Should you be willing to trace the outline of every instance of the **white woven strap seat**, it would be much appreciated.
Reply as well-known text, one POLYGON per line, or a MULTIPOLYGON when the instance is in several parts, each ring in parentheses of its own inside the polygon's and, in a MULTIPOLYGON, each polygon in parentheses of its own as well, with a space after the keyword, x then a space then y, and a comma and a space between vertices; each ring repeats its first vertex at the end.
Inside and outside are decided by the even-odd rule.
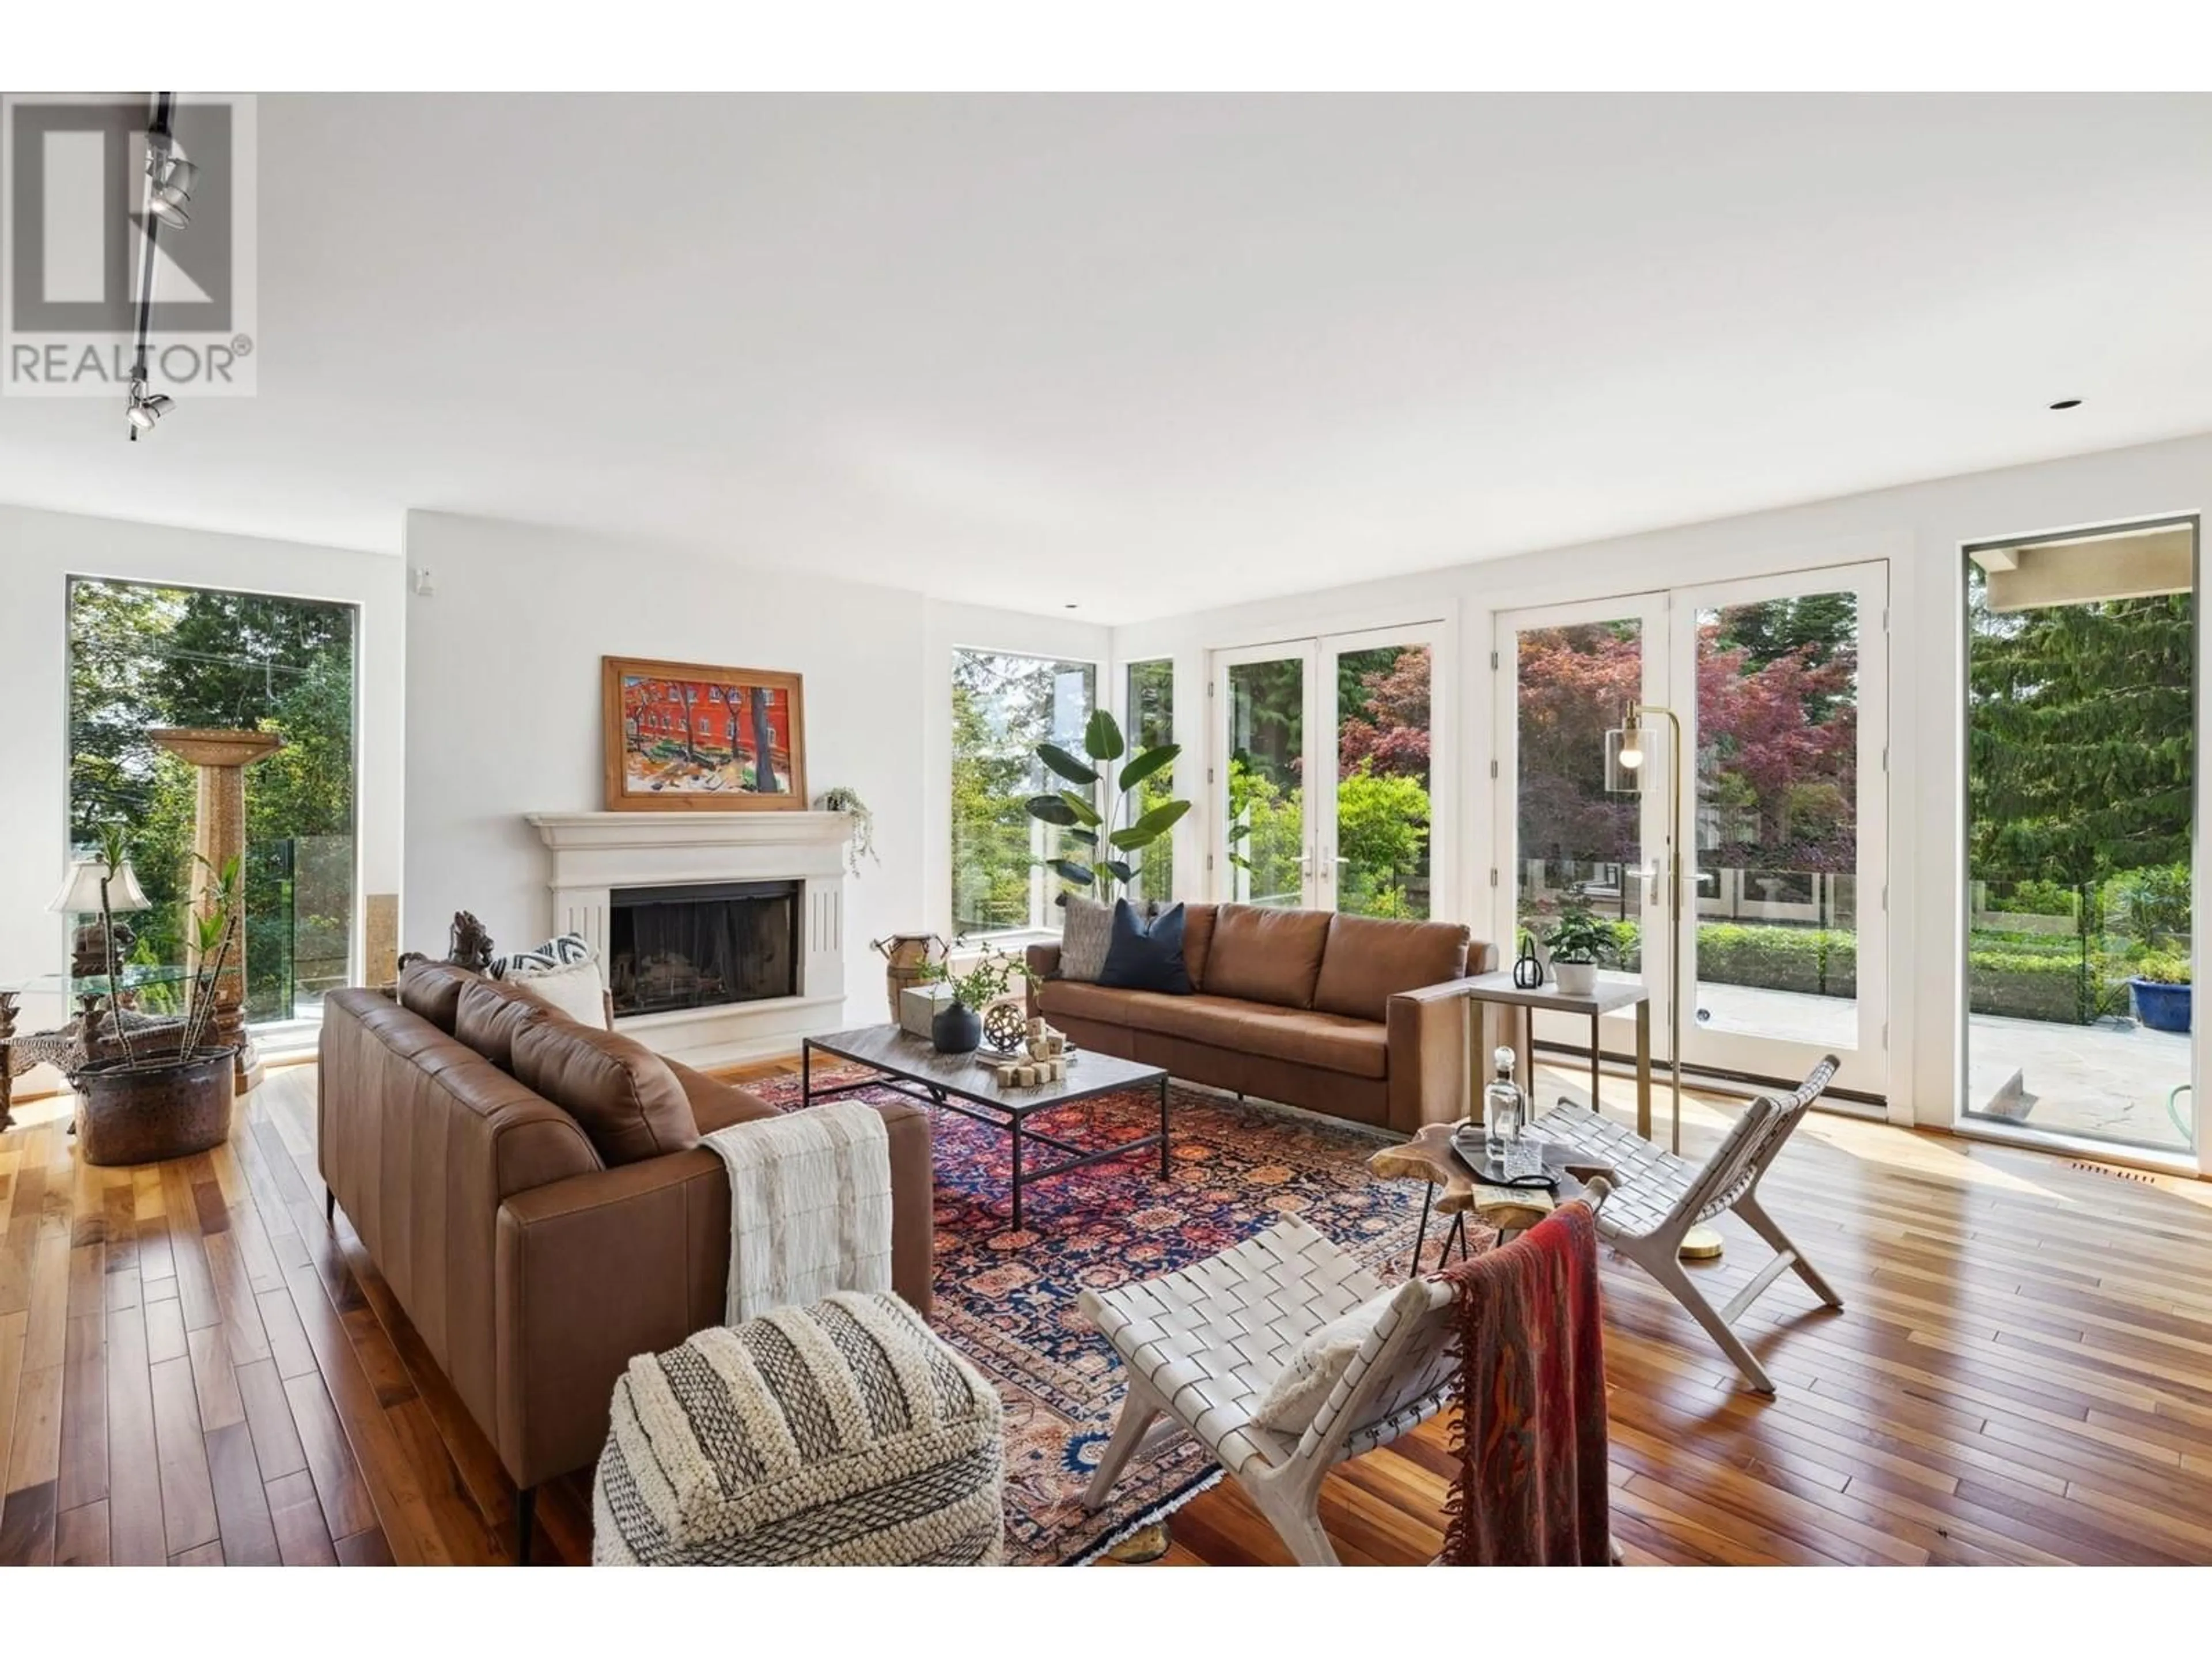
POLYGON ((1692 1164, 1584 1107, 1565 1101, 1534 1121, 1536 1130, 1613 1170, 1613 1189, 1596 1218, 1600 1236, 1662 1284, 1706 1329, 1756 1391, 1771 1394, 1774 1385, 1730 1327, 1783 1271, 1794 1271, 1828 1306, 1841 1309, 1842 1301, 1758 1202, 1757 1186, 1795 1128, 1833 1077, 1838 1061, 1829 1055, 1790 1097, 1762 1097, 1749 1103, 1704 1164, 1692 1164), (1774 1258, 1723 1310, 1713 1309, 1679 1264, 1679 1248, 1690 1228, 1728 1211, 1737 1214, 1776 1251, 1774 1258))
POLYGON ((1292 1216, 1218 1255, 1173 1273, 1081 1297, 1079 1304, 1128 1369, 1128 1386, 1116 1427, 1085 1501, 1094 1509, 1103 1505, 1119 1473, 1153 1420, 1164 1413, 1188 1431, 1252 1496, 1302 1563, 1334 1565, 1335 1558, 1315 1513, 1320 1479, 1334 1462, 1385 1443, 1443 1408, 1453 1382, 1447 1287, 1422 1280, 1401 1288, 1305 1431, 1293 1437, 1254 1424, 1252 1412, 1304 1338, 1389 1288, 1345 1250, 1292 1216))

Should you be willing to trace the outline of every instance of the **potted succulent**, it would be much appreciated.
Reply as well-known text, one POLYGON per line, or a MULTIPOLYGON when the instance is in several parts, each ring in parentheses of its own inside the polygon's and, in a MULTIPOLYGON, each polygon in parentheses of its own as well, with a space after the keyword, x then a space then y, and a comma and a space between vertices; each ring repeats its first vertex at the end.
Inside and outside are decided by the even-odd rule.
POLYGON ((2129 982, 2139 1019, 2152 1030, 2172 1033, 2188 1033, 2192 1027, 2192 969, 2186 958, 2173 953, 2154 953, 2142 957, 2129 982))
POLYGON ((1619 935, 1613 924, 1599 919, 1583 903, 1569 903, 1543 939, 1560 992, 1569 996, 1587 997, 1595 992, 1597 967, 1619 962, 1619 935))
POLYGON ((1025 988, 1035 980, 1024 961, 1004 951, 987 947, 965 973, 956 973, 949 961, 924 963, 921 976, 925 981, 945 984, 954 998, 933 1018, 932 1036, 934 1048, 940 1053, 959 1055, 974 1052, 982 1038, 982 1010, 1007 995, 1018 979, 1025 988))
MULTIPOLYGON (((88 1164, 106 1166, 158 1161, 206 1151, 228 1138, 234 1092, 233 1048, 210 1043, 222 977, 231 969, 243 913, 240 862, 233 857, 213 877, 190 923, 197 954, 182 1017, 171 1029, 134 1035, 116 1000, 122 988, 110 928, 104 979, 112 1010, 112 1045, 90 1040, 94 1023, 88 1016, 85 1052, 70 1069, 70 1080, 79 1098, 78 1149, 88 1164)), ((101 834, 101 862, 110 872, 121 868, 129 854, 121 827, 109 826, 101 834)), ((102 881, 102 919, 108 921, 106 884, 102 881)))

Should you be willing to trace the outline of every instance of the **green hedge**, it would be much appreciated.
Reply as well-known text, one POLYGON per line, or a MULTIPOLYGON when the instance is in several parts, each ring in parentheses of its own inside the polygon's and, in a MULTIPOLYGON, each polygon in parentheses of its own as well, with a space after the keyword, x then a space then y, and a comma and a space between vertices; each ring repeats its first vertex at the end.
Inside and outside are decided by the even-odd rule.
POLYGON ((2069 957, 2010 949, 1969 951, 1968 991, 1970 1010, 1978 1013, 2064 1023, 2086 1023, 2095 1017, 2095 1007, 2084 1008, 2084 981, 2078 946, 2069 957))
POLYGON ((1833 930, 1707 922, 1698 928, 1698 975, 1705 981, 1847 998, 1856 995, 1856 936, 1853 933, 1833 930))
MULTIPOLYGON (((2079 939, 2037 935, 1977 933, 1969 957, 1969 1006, 1978 1013, 2066 1023, 2086 1023, 2102 1012, 2125 1009, 2128 963, 2118 958, 2096 958, 2085 987, 2079 939)), ((1698 927, 1698 974, 1703 981, 1843 998, 1856 994, 1856 935, 1848 931, 1706 922, 1698 927)))

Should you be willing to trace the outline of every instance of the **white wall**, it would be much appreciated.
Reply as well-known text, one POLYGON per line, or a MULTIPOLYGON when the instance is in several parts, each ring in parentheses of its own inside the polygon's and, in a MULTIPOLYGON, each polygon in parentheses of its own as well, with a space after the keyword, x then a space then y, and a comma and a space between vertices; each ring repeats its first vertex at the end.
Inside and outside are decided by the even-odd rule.
POLYGON ((501 945, 536 943, 551 927, 548 855, 524 814, 601 808, 600 658, 610 653, 790 670, 804 675, 807 780, 812 795, 839 784, 854 788, 873 810, 881 864, 866 864, 847 893, 848 1018, 878 1018, 883 964, 866 943, 893 932, 945 927, 949 918, 950 649, 957 643, 1056 652, 1073 640, 1103 659, 1108 632, 969 607, 937 606, 902 590, 743 569, 705 554, 670 551, 501 521, 414 511, 406 520, 406 564, 429 575, 431 595, 410 594, 403 948, 441 951, 454 910, 472 909, 501 945))
MULTIPOLYGON (((73 574, 350 602, 359 606, 357 802, 361 893, 396 892, 400 878, 402 688, 404 650, 401 561, 391 557, 260 538, 0 506, 0 775, 8 781, 0 793, 0 982, 60 970, 68 965, 68 920, 46 910, 61 879, 68 854, 66 585, 73 574)), ((26 999, 18 1030, 49 1029, 66 1018, 62 998, 26 999)))
MULTIPOLYGON (((1203 710, 1206 650, 1445 616, 1458 606, 1461 830, 1456 838, 1465 917, 1484 937, 1502 938, 1503 908, 1487 882, 1497 853, 1488 765, 1495 744, 1495 680, 1487 665, 1499 611, 1877 558, 1889 562, 1891 604, 1891 1091, 1893 1115, 1941 1127, 1952 1123, 1960 1086, 1956 1015, 1962 902, 1963 544, 2203 510, 2212 502, 2212 435, 1874 492, 1787 509, 1455 567, 1441 572, 1283 598, 1115 629, 1115 660, 1175 657, 1177 711, 1203 710)), ((2199 961, 2203 954, 2212 906, 2198 906, 2199 961)), ((2199 629, 2200 645, 2212 662, 2212 629, 2199 629)), ((2212 792, 2212 768, 2199 767, 2200 792, 2212 792)), ((1182 726, 1186 745, 1204 741, 1196 726, 1182 726)), ((2200 801, 2200 822, 2212 823, 2209 799, 2200 801)))

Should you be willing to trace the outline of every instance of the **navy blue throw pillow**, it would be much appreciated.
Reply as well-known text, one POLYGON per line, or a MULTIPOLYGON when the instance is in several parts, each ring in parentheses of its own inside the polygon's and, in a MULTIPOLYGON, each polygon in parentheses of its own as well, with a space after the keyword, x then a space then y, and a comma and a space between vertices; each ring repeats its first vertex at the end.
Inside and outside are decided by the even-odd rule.
POLYGON ((1125 898, 1116 902, 1106 959, 1096 982, 1104 988, 1149 990, 1184 996, 1194 993, 1183 954, 1185 912, 1180 902, 1148 921, 1125 898))

